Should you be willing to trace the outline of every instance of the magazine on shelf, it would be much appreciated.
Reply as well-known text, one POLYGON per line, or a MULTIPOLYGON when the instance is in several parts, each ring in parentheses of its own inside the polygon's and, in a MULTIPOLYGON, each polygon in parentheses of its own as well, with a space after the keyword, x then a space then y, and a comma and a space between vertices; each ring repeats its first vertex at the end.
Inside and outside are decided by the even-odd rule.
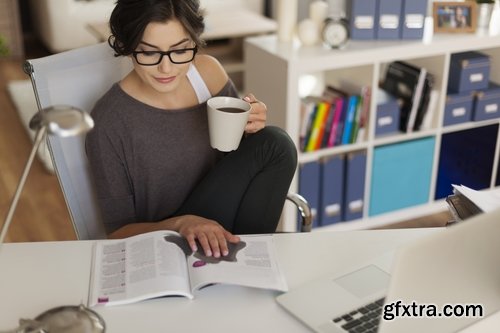
POLYGON ((403 132, 412 132, 420 129, 426 113, 428 109, 430 96, 434 81, 433 75, 428 72, 425 68, 421 68, 402 61, 396 61, 389 64, 386 75, 381 87, 391 94, 403 100, 403 104, 401 109, 400 122, 400 130, 403 132))
POLYGON ((324 134, 325 126, 326 119, 328 119, 328 115, 330 111, 330 103, 322 101, 316 105, 316 113, 315 117, 308 140, 307 144, 304 151, 313 151, 321 148, 322 138, 324 134))
POLYGON ((317 112, 318 106, 324 99, 320 97, 316 96, 306 96, 301 102, 301 113, 300 136, 300 147, 301 151, 305 151, 310 139, 317 112))
POLYGON ((410 111, 408 115, 408 119, 406 131, 408 132, 412 132, 416 126, 417 113, 419 109, 421 102, 423 99, 424 89, 424 85, 426 78, 427 74, 427 70, 421 67, 418 79, 417 84, 414 91, 412 103, 410 111))
POLYGON ((357 111, 360 109, 360 97, 357 95, 350 95, 348 100, 348 104, 346 116, 344 126, 344 130, 342 135, 341 144, 347 144, 352 143, 351 139, 352 139, 353 128, 357 125, 354 124, 360 120, 356 120, 356 115, 361 114, 357 111))
POLYGON ((356 118, 357 128, 355 127, 353 134, 352 142, 357 142, 357 130, 361 129, 365 127, 368 121, 371 99, 371 87, 368 85, 362 84, 358 82, 351 79, 340 79, 340 86, 351 95, 359 95, 360 103, 360 113, 356 114, 356 118))
POLYGON ((204 287, 213 284, 229 284, 281 291, 287 291, 288 287, 277 261, 272 235, 250 235, 240 236, 241 240, 238 244, 229 244, 229 255, 218 258, 205 256, 198 245, 199 250, 193 253, 184 237, 173 231, 156 231, 119 240, 108 240, 96 241, 94 245, 89 301, 88 306, 126 304, 163 296, 182 296, 193 299, 195 293, 204 287))

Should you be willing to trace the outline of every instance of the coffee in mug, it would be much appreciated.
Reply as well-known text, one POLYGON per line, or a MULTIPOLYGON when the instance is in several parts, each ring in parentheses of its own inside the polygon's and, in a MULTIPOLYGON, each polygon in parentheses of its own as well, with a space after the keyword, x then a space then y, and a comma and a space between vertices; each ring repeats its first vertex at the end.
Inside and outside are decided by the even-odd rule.
POLYGON ((245 112, 245 110, 237 108, 231 107, 221 107, 217 109, 220 111, 234 113, 238 113, 245 112))

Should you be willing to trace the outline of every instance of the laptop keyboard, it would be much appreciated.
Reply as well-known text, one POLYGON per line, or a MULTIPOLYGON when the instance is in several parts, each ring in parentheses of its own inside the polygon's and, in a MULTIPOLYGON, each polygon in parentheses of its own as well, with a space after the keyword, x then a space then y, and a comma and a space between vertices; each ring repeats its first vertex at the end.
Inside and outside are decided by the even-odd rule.
POLYGON ((384 302, 384 298, 381 298, 359 308, 355 310, 345 314, 337 317, 333 319, 334 323, 342 328, 346 331, 350 333, 373 333, 377 333, 378 327, 381 317, 382 309, 384 302))

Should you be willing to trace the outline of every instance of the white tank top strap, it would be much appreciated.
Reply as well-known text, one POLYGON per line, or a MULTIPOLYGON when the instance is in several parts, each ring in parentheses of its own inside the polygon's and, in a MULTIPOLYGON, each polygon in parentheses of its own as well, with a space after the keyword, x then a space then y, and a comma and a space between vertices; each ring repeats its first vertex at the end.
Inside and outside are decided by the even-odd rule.
POLYGON ((212 96, 207 86, 204 81, 199 72, 193 63, 191 63, 187 73, 187 76, 197 96, 198 100, 200 104, 206 102, 212 96))

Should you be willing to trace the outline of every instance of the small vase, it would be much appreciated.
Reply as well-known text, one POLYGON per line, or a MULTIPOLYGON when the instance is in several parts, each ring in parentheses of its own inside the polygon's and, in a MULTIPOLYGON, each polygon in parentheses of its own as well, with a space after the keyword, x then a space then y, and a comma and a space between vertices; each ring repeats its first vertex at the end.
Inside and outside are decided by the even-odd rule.
POLYGON ((486 30, 489 28, 494 4, 484 3, 480 3, 482 4, 478 4, 478 13, 477 24, 477 28, 482 30, 486 30))
POLYGON ((297 23, 298 7, 298 0, 277 0, 277 17, 278 29, 277 33, 279 41, 284 42, 288 42, 292 40, 294 35, 297 23))

